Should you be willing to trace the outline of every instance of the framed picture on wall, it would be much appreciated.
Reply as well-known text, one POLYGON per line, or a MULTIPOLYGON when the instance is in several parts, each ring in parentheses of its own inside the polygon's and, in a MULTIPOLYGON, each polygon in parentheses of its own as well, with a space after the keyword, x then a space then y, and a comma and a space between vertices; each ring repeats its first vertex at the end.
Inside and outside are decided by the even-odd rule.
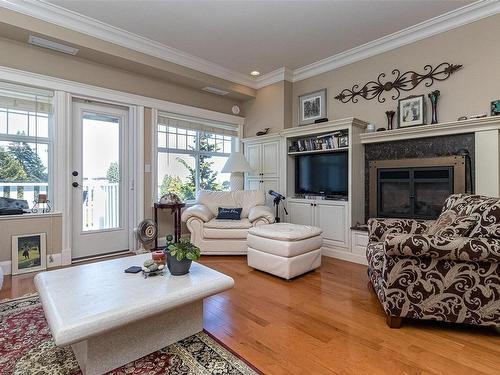
POLYGON ((327 89, 323 89, 318 91, 311 93, 299 96, 299 125, 304 125, 314 123, 315 120, 327 117, 326 99, 327 89))
POLYGON ((12 237, 12 274, 14 275, 38 271, 46 269, 46 233, 36 233, 38 234, 17 235, 12 237))
POLYGON ((400 99, 398 102, 398 118, 399 128, 421 125, 425 124, 425 99, 424 95, 420 95, 416 96, 410 96, 406 98, 400 99))

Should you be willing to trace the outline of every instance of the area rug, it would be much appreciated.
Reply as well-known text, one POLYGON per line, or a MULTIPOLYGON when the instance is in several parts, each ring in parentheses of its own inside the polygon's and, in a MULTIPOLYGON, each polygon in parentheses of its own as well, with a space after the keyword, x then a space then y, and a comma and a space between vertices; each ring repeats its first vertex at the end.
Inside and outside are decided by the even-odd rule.
MULTIPOLYGON (((37 295, 0 303, 0 374, 29 375, 74 375, 81 374, 78 364, 70 347, 60 348, 55 346, 40 303, 37 295)), ((115 375, 135 375, 139 374, 156 375, 212 374, 217 375, 253 375, 261 373, 219 343, 206 332, 201 332, 124 366, 109 373, 115 375)))

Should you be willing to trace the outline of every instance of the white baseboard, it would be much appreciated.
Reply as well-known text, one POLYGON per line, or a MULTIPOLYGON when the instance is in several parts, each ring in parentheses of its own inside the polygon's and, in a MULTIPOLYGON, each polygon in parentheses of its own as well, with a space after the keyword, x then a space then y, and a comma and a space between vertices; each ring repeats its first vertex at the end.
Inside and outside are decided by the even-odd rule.
POLYGON ((10 261, 3 261, 1 262, 0 263, 0 267, 2 268, 4 276, 5 275, 10 275, 11 273, 11 266, 12 262, 10 261))
POLYGON ((61 267, 61 253, 56 253, 58 254, 48 254, 47 257, 47 268, 61 267))
POLYGON ((65 266, 73 264, 72 263, 72 254, 71 249, 63 249, 61 253, 61 266, 65 266))
POLYGON ((339 250, 331 248, 323 247, 322 250, 322 255, 343 260, 355 263, 366 265, 368 264, 365 256, 357 255, 350 252, 348 252, 344 250, 339 250))
MULTIPOLYGON (((69 251, 69 257, 68 255, 68 251, 64 249, 62 253, 51 254, 47 254, 47 269, 71 264, 71 251, 69 251), (65 263, 65 256, 69 261, 66 260, 67 263, 65 263)), ((0 267, 2 268, 4 275, 12 275, 12 261, 0 261, 0 267)))

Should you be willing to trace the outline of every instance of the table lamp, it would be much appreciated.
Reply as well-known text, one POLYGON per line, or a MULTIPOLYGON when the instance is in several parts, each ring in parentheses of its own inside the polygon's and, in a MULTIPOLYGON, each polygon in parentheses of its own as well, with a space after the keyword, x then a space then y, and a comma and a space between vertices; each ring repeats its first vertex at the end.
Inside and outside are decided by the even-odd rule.
POLYGON ((251 167, 241 152, 232 152, 221 171, 223 173, 231 173, 230 181, 231 191, 238 191, 244 189, 244 177, 243 173, 252 171, 251 167))

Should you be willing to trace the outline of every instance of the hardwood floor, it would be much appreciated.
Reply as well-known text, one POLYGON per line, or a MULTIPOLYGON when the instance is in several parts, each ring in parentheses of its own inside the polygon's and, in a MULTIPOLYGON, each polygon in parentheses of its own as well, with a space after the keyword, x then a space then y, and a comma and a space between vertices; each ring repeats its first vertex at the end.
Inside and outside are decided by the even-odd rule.
MULTIPOLYGON (((405 321, 400 329, 387 328, 385 316, 373 291, 367 287, 366 267, 351 263, 325 257, 321 269, 290 281, 286 281, 249 268, 244 257, 212 257, 202 257, 201 263, 234 277, 236 283, 235 288, 205 300, 205 328, 223 342, 266 374, 446 374, 460 375, 483 374, 500 374, 500 335, 497 329, 417 321, 405 321)), ((11 298, 35 291, 31 275, 6 277, 0 298, 11 298)))

